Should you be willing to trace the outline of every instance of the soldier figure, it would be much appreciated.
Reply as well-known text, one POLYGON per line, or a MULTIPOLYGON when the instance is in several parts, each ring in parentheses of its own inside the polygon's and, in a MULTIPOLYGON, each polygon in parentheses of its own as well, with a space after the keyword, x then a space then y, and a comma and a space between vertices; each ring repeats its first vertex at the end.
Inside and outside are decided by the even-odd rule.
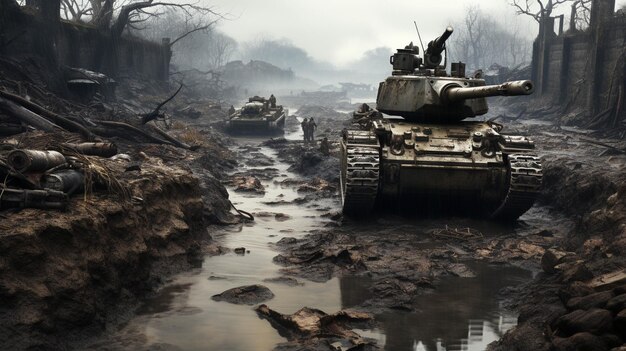
POLYGON ((304 139, 305 142, 309 141, 308 140, 308 120, 309 119, 305 118, 304 119, 301 123, 301 127, 303 131, 304 139))
POLYGON ((276 99, 274 95, 272 93, 270 97, 269 96, 270 107, 272 108, 276 108, 276 99))
POLYGON ((309 120, 308 125, 309 133, 309 137, 310 141, 314 141, 315 139, 314 133, 317 126, 312 116, 309 120))
POLYGON ((236 110, 233 105, 231 105, 228 111, 228 115, 231 116, 236 112, 236 110))

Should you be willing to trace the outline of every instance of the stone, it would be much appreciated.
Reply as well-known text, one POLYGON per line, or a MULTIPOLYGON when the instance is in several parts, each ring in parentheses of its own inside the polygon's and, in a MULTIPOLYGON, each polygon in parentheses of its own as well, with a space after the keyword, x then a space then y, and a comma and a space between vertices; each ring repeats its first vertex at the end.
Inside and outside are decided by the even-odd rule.
POLYGON ((613 322, 611 312, 607 310, 594 308, 589 310, 576 310, 563 316, 558 319, 556 324, 559 331, 566 335, 571 335, 582 332, 589 332, 595 334, 601 334, 611 329, 613 322))
POLYGON ((615 317, 613 321, 614 325, 614 328, 618 335, 623 338, 626 339, 626 309, 624 309, 618 313, 615 317))
POLYGON ((562 273, 561 278, 563 282, 586 281, 592 279, 593 275, 587 267, 583 261, 579 260, 577 261, 569 262, 565 262, 558 265, 554 268, 562 273))
POLYGON ((558 264, 562 263, 564 259, 568 256, 572 256, 575 254, 562 251, 555 249, 547 249, 544 253, 541 259, 541 266, 545 273, 553 274, 557 272, 555 268, 558 264))
POLYGON ((566 305, 569 310, 579 310, 577 309, 587 310, 591 308, 604 308, 607 304, 608 301, 612 299, 614 295, 612 291, 605 291, 591 294, 584 296, 571 298, 566 305))
POLYGON ((608 309, 614 312, 618 312, 626 308, 626 293, 614 297, 607 302, 606 307, 608 309))
POLYGON ((594 290, 582 282, 578 281, 575 281, 571 283, 566 287, 559 289, 559 297, 564 305, 572 298, 585 296, 594 293, 594 290))
POLYGON ((602 338, 587 332, 580 332, 566 338, 562 338, 558 337, 553 340, 553 345, 552 350, 557 351, 608 351, 609 348, 602 338))
POLYGON ((262 285, 250 285, 233 288, 225 291, 219 294, 211 296, 214 301, 224 301, 235 304, 243 304, 252 305, 272 299, 274 296, 270 289, 262 285))

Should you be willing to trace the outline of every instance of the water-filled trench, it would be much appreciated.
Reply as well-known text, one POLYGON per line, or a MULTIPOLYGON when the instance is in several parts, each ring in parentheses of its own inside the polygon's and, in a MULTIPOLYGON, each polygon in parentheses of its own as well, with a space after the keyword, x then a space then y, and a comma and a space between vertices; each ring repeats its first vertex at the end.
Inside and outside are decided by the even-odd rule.
MULTIPOLYGON (((230 199, 239 208, 257 214, 255 222, 212 230, 212 235, 219 244, 232 249, 242 247, 249 251, 244 254, 228 253, 223 255, 206 257, 201 268, 176 275, 152 297, 143 302, 135 317, 115 332, 92 344, 90 348, 213 350, 271 350, 276 344, 286 341, 267 321, 259 318, 252 306, 213 301, 210 297, 233 287, 254 284, 266 285, 276 296, 266 304, 278 312, 290 314, 305 306, 319 309, 329 313, 361 304, 371 297, 368 278, 361 276, 334 278, 322 283, 296 278, 302 284, 292 285, 264 280, 280 276, 280 267, 271 260, 279 253, 269 245, 285 237, 302 237, 313 230, 323 230, 330 220, 320 215, 340 208, 339 196, 299 205, 291 201, 301 196, 292 186, 281 184, 281 180, 299 178, 288 170, 289 165, 277 159, 275 151, 260 144, 265 138, 240 138, 239 145, 258 145, 258 151, 274 159, 278 177, 262 181, 266 191, 264 195, 241 194, 229 189, 230 199), (289 217, 275 216, 278 212, 289 217)), ((467 278, 451 277, 442 279, 435 292, 415 297, 416 312, 409 312, 389 310, 376 316, 378 327, 370 330, 356 330, 362 335, 377 340, 379 345, 388 350, 484 350, 487 344, 498 339, 516 323, 516 314, 504 308, 498 294, 504 288, 532 279, 532 272, 516 267, 475 262, 468 264, 476 276, 467 278)), ((525 226, 537 228, 550 219, 535 210, 524 216, 525 226)), ((424 223, 393 218, 382 222, 381 227, 421 227, 424 223)), ((291 120, 292 128, 286 135, 287 139, 300 139, 301 133, 291 120)), ((347 229, 377 231, 378 227, 359 228, 357 223, 351 223, 347 229)), ((489 232, 490 223, 476 222, 483 232, 489 232)), ((450 223, 447 219, 430 219, 427 224, 432 227, 433 222, 450 223)), ((438 245, 427 239, 424 245, 438 245)), ((498 226, 494 231, 504 230, 498 226)))

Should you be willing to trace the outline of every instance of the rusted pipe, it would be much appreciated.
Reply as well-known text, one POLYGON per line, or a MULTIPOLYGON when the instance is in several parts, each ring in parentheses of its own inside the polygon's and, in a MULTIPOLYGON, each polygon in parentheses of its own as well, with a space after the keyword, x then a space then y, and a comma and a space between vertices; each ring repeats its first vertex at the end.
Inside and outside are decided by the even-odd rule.
POLYGON ((22 149, 18 150, 15 150, 9 153, 7 157, 7 163, 17 171, 21 172, 32 171, 45 171, 52 168, 66 163, 65 157, 60 153, 56 151, 45 151, 35 150, 22 149))

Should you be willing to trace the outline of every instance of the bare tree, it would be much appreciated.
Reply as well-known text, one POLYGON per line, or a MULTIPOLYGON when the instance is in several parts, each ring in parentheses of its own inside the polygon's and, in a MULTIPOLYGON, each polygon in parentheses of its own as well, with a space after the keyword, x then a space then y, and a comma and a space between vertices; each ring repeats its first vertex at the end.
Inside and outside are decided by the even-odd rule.
POLYGON ((544 19, 550 17, 553 11, 560 5, 571 1, 573 0, 513 0, 511 5, 515 7, 517 11, 517 14, 521 14, 529 16, 539 23, 544 19))
POLYGON ((76 0, 61 0, 61 10, 64 18, 76 22, 82 22, 84 16, 91 16, 93 12, 90 3, 86 1, 76 0))
POLYGON ((452 37, 448 46, 448 51, 452 61, 459 60, 466 62, 470 69, 487 68, 495 63, 504 66, 513 67, 529 61, 529 54, 530 40, 522 36, 515 23, 499 23, 490 16, 482 11, 479 6, 471 5, 465 9, 465 18, 461 22, 454 24, 455 33, 452 37))

